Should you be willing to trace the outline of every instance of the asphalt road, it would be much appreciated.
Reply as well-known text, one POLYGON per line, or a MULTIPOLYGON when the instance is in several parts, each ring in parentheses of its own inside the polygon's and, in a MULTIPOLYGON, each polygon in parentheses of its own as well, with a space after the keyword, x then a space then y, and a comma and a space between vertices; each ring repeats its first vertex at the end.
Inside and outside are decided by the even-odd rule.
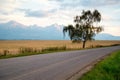
POLYGON ((87 65, 108 54, 116 50, 120 50, 120 46, 116 46, 114 47, 110 47, 102 48, 92 49, 84 50, 72 51, 64 52, 54 53, 48 54, 36 55, 24 57, 15 58, 7 59, 1 59, 0 62, 0 80, 65 80, 72 75, 78 71, 83 68, 87 65))

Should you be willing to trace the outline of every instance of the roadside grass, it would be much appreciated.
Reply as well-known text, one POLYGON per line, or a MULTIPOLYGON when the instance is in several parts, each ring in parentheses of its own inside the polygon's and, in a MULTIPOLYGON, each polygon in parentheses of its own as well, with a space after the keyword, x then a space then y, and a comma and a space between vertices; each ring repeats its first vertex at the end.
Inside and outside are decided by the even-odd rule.
MULTIPOLYGON (((50 47, 59 47, 66 46, 68 50, 69 49, 73 49, 78 48, 76 49, 80 48, 78 49, 82 48, 82 42, 78 43, 73 43, 69 40, 0 40, 0 52, 2 55, 4 50, 8 50, 9 52, 9 54, 17 54, 19 53, 19 49, 22 47, 23 48, 30 48, 28 47, 32 48, 41 49, 39 50, 44 49, 50 47)), ((95 40, 93 41, 88 41, 86 44, 86 48, 90 48, 94 47, 93 48, 97 46, 99 47, 102 46, 109 46, 115 44, 116 44, 120 45, 120 41, 113 40, 115 41, 109 40, 95 40)))
POLYGON ((56 52, 66 51, 69 49, 66 49, 66 46, 61 46, 63 47, 50 47, 39 50, 40 49, 30 48, 29 47, 25 48, 23 47, 19 49, 19 53, 17 54, 9 54, 9 51, 8 50, 4 50, 3 52, 4 53, 0 55, 0 59, 3 59, 15 57, 27 56, 40 54, 44 54, 56 52))
POLYGON ((0 54, 0 59, 3 59, 17 57, 28 56, 32 55, 45 54, 57 52, 62 52, 69 51, 78 50, 82 50, 79 48, 73 48, 75 49, 71 48, 73 49, 69 48, 66 48, 66 46, 61 46, 63 47, 49 47, 41 49, 32 48, 28 47, 27 48, 23 47, 19 49, 19 53, 17 54, 9 54, 9 50, 4 50, 2 54, 0 54))
POLYGON ((80 78, 77 80, 120 80, 120 50, 118 51, 117 51, 113 53, 109 56, 99 63, 95 65, 95 67, 93 69, 86 73, 80 78))
MULTIPOLYGON (((38 49, 29 47, 23 47, 19 48, 19 53, 17 54, 10 54, 8 49, 7 51, 6 49, 2 51, 4 52, 0 54, 0 59, 4 59, 9 58, 18 57, 27 56, 40 54, 44 54, 56 52, 62 52, 66 51, 79 50, 83 50, 83 48, 67 48, 66 46, 63 46, 59 47, 47 47, 42 49, 38 49)), ((104 46, 100 45, 92 46, 92 45, 84 49, 98 48, 103 47, 115 46, 118 46, 120 44, 112 44, 114 45, 104 46)))

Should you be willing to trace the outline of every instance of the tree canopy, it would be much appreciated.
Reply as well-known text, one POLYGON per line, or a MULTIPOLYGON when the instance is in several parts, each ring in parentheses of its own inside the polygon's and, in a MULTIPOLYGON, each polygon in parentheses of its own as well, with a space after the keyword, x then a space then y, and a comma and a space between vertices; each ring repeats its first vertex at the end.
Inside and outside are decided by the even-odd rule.
POLYGON ((98 33, 102 31, 104 29, 102 27, 97 25, 97 23, 101 21, 101 14, 97 11, 99 10, 95 10, 92 12, 89 10, 85 11, 83 10, 81 15, 80 16, 76 16, 74 19, 75 25, 71 25, 73 24, 64 27, 63 30, 64 36, 67 31, 70 38, 73 42, 76 42, 83 41, 83 48, 85 48, 85 45, 86 41, 90 40, 94 40, 94 36, 98 33))

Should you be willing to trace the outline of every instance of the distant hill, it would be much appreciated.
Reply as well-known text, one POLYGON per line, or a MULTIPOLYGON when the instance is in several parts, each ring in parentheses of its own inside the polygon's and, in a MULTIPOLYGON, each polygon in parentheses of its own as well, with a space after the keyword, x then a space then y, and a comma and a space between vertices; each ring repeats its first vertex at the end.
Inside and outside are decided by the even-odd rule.
MULTIPOLYGON (((63 31, 62 33, 63 27, 63 25, 59 25, 55 24, 48 26, 47 26, 44 28, 36 25, 26 26, 20 23, 13 21, 12 21, 5 23, 1 23, 0 26, 0 39, 3 40, 23 40, 27 39, 34 40, 69 40, 69 38, 66 34, 66 37, 63 36, 63 31)), ((100 34, 96 35, 95 39, 100 40, 120 40, 120 36, 113 36, 109 34, 100 34)))
POLYGON ((120 40, 120 36, 115 36, 105 33, 100 33, 102 34, 97 34, 95 37, 96 40, 120 40))
POLYGON ((64 28, 60 25, 55 24, 48 26, 44 28, 36 25, 26 26, 14 21, 9 21, 11 22, 5 23, 0 24, 0 39, 5 39, 10 40, 14 39, 16 40, 21 39, 25 40, 23 39, 33 39, 48 40, 61 40, 65 39, 63 37, 62 28, 64 28))

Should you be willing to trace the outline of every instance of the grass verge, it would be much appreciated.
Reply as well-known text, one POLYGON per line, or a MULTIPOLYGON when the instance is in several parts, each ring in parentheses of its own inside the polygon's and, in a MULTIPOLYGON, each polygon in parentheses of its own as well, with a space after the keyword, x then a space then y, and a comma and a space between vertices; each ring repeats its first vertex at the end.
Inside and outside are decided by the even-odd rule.
POLYGON ((120 80, 120 50, 118 51, 117 51, 112 54, 102 61, 100 63, 96 64, 94 68, 85 74, 80 78, 77 80, 120 80))
POLYGON ((61 46, 63 47, 51 47, 45 48, 41 50, 33 48, 30 48, 26 47, 28 48, 23 48, 23 47, 19 49, 19 54, 9 54, 9 51, 8 50, 4 50, 3 54, 1 56, 0 54, 0 59, 3 59, 17 57, 28 56, 32 55, 43 54, 55 52, 60 52, 69 50, 65 48, 67 47, 65 46, 61 46))
MULTIPOLYGON (((57 52, 69 51, 74 50, 83 50, 83 48, 67 48, 66 46, 63 46, 59 47, 52 47, 44 48, 40 50, 40 49, 31 48, 27 47, 28 48, 24 47, 23 47, 19 49, 19 53, 17 54, 11 54, 10 55, 9 50, 4 50, 2 54, 0 54, 0 59, 3 59, 17 57, 28 56, 32 55, 43 54, 57 52)), ((117 46, 120 44, 113 44, 115 45, 105 46, 100 45, 92 46, 85 48, 86 49, 97 48, 104 47, 117 46)))

